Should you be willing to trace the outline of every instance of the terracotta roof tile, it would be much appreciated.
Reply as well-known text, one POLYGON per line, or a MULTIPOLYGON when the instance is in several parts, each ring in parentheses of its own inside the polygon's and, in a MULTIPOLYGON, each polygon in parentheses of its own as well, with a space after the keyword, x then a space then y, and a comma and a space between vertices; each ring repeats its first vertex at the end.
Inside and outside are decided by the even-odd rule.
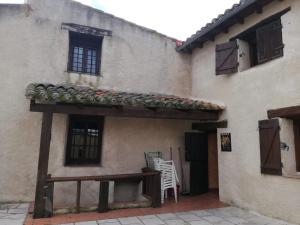
POLYGON ((239 14, 242 10, 246 10, 247 8, 252 6, 256 4, 262 4, 262 2, 266 2, 263 4, 266 4, 272 2, 272 0, 263 0, 265 1, 259 0, 240 0, 239 3, 235 4, 230 8, 225 10, 224 14, 219 14, 216 18, 212 19, 212 21, 208 23, 194 34, 185 41, 181 46, 177 47, 177 51, 181 51, 183 52, 187 50, 188 49, 193 49, 192 44, 196 41, 207 35, 212 31, 216 29, 220 26, 221 26, 230 19, 233 18, 239 14))
POLYGON ((94 89, 90 87, 65 84, 60 84, 56 85, 43 83, 32 83, 27 86, 26 93, 26 98, 37 101, 41 103, 68 103, 102 105, 106 105, 127 106, 163 108, 194 110, 222 110, 224 107, 213 103, 170 95, 151 93, 140 93, 128 92, 113 90, 94 89))

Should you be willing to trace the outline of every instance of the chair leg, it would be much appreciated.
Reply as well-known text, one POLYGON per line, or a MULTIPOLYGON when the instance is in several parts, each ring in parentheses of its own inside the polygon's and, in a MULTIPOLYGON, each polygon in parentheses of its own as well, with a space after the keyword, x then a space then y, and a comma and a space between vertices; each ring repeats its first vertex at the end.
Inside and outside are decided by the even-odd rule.
POLYGON ((174 192, 175 201, 177 204, 177 187, 176 186, 173 188, 174 192))

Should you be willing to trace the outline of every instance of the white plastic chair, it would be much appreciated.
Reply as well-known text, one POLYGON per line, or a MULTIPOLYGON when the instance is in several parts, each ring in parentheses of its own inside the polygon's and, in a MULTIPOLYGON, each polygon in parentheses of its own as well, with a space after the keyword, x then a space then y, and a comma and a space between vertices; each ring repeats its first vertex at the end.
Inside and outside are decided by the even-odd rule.
POLYGON ((167 197, 167 189, 172 188, 174 193, 175 201, 177 204, 177 182, 179 182, 177 174, 174 163, 173 161, 165 161, 159 158, 153 158, 155 171, 156 170, 157 170, 161 172, 161 202, 164 203, 164 198, 167 197))

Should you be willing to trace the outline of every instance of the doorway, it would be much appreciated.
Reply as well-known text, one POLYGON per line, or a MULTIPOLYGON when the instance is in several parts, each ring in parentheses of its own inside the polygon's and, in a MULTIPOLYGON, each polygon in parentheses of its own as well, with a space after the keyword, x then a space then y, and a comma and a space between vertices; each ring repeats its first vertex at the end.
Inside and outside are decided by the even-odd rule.
POLYGON ((217 135, 217 131, 197 131, 195 132, 189 132, 185 133, 185 147, 186 145, 185 157, 186 161, 188 161, 190 165, 190 186, 190 195, 197 195, 206 193, 210 191, 218 191, 219 186, 218 165, 217 135))

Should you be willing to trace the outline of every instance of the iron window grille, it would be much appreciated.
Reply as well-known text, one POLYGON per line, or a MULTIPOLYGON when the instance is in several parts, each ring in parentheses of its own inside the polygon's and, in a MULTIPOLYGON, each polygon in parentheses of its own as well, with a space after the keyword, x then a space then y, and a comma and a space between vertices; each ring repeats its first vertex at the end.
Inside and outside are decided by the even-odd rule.
POLYGON ((69 57, 68 70, 69 72, 84 73, 92 75, 100 75, 101 55, 101 51, 103 38, 102 37, 84 34, 73 32, 69 32, 69 40, 70 38, 69 47, 69 57))
POLYGON ((86 116, 70 115, 69 120, 69 125, 67 142, 66 157, 66 165, 93 165, 100 164, 101 160, 102 140, 103 126, 104 118, 96 116, 86 116))

